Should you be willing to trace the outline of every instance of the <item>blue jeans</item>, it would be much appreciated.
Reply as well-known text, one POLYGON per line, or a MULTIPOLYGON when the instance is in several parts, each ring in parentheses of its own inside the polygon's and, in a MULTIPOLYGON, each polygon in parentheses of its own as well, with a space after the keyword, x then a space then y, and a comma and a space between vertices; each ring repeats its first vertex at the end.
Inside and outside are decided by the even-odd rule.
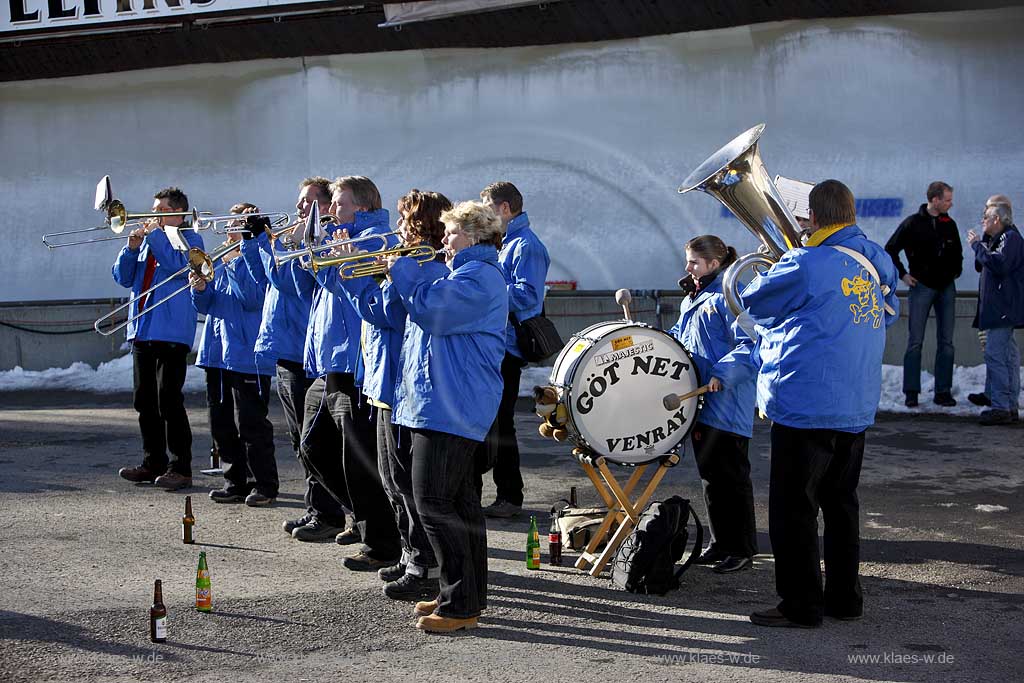
POLYGON ((919 283, 908 290, 909 332, 908 345, 904 358, 903 366, 904 370, 903 389, 905 393, 920 393, 921 352, 927 322, 930 311, 934 306, 936 319, 937 343, 934 372, 936 394, 951 392, 954 360, 953 336, 955 317, 955 285, 952 283, 943 289, 931 289, 919 283))
POLYGON ((1014 329, 1008 327, 988 329, 985 350, 986 376, 986 385, 991 388, 989 396, 993 409, 1016 413, 1019 408, 1020 378, 1020 353, 1014 337, 1014 329))

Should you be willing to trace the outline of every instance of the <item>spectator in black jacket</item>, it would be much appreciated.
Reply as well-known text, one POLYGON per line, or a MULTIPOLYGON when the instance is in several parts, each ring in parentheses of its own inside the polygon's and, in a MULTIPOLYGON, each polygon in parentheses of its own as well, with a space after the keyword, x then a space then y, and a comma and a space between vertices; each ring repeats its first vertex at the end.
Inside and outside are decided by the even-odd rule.
POLYGON ((909 333, 904 362, 903 388, 907 407, 917 407, 920 388, 921 351, 928 317, 933 306, 936 314, 937 345, 935 363, 934 403, 943 406, 956 406, 951 390, 954 359, 953 337, 955 318, 955 281, 962 272, 963 253, 956 222, 947 214, 953 203, 953 187, 941 181, 930 183, 927 192, 927 203, 921 205, 920 210, 903 221, 884 247, 891 256, 901 279, 909 286, 908 299, 909 333), (906 251, 909 269, 904 267, 898 254, 906 251))

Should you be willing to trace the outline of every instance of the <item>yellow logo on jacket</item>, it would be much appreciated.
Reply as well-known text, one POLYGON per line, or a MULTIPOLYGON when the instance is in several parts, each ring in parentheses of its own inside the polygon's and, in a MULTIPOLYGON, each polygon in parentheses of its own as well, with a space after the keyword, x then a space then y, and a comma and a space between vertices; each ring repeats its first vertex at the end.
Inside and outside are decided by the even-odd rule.
POLYGON ((883 311, 879 304, 878 295, 878 290, 868 272, 863 267, 854 279, 843 278, 841 284, 844 297, 855 296, 857 301, 849 306, 850 310, 853 314, 853 323, 860 324, 866 322, 870 319, 873 328, 879 328, 883 318, 883 311))

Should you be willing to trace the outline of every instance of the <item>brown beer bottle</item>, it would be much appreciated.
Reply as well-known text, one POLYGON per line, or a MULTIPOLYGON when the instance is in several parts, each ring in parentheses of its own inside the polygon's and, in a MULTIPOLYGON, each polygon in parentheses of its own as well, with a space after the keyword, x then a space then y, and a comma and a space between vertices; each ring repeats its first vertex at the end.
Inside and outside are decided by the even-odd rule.
POLYGON ((572 509, 578 507, 577 490, 577 486, 570 486, 569 505, 572 509))
POLYGON ((182 536, 184 544, 194 544, 193 529, 195 523, 195 519, 193 514, 191 502, 191 496, 186 496, 185 501, 185 511, 182 520, 182 536))
POLYGON ((214 445, 210 450, 210 465, 211 469, 220 469, 220 458, 218 449, 214 445))
POLYGON ((165 642, 167 637, 167 611, 162 601, 162 585, 161 580, 157 579, 154 585, 154 593, 153 604, 150 610, 150 640, 153 642, 165 642))

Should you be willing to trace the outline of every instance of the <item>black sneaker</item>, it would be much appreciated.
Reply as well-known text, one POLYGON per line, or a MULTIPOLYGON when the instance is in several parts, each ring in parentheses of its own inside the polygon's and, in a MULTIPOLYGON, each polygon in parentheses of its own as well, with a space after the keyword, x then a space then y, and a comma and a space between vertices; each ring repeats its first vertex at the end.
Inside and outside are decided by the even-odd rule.
POLYGON ((918 407, 918 394, 915 392, 906 392, 905 407, 911 408, 918 407))
POLYGON ((242 503, 245 499, 245 494, 238 491, 227 488, 210 490, 209 495, 210 499, 217 503, 242 503))
POLYGON ((439 579, 435 579, 414 576, 410 574, 403 574, 399 579, 386 583, 382 588, 383 594, 391 599, 411 601, 438 594, 439 588, 439 579))
POLYGON ((967 397, 969 402, 976 406, 985 407, 991 406, 991 401, 986 393, 970 393, 967 397))
POLYGON ((381 560, 376 559, 361 551, 353 556, 344 558, 342 562, 343 566, 352 571, 376 571, 383 568, 391 566, 395 563, 395 559, 381 560))
POLYGON ((952 396, 950 392, 943 392, 935 394, 933 401, 936 405, 947 407, 953 407, 957 405, 956 401, 952 396))
POLYGON ((308 513, 298 519, 288 520, 284 521, 282 525, 284 531, 290 535, 291 535, 294 530, 299 527, 305 526, 315 518, 310 514, 308 513))
POLYGON ((694 564, 703 565, 713 565, 721 562, 729 557, 728 553, 720 551, 709 546, 694 560, 694 564))
POLYGON ((324 542, 329 541, 335 537, 343 528, 327 524, 316 518, 304 526, 295 528, 292 532, 292 537, 299 541, 308 542, 324 542))
POLYGON ((399 563, 394 564, 394 565, 378 570, 378 577, 381 581, 388 582, 392 582, 397 580, 406 574, 406 565, 399 563))

